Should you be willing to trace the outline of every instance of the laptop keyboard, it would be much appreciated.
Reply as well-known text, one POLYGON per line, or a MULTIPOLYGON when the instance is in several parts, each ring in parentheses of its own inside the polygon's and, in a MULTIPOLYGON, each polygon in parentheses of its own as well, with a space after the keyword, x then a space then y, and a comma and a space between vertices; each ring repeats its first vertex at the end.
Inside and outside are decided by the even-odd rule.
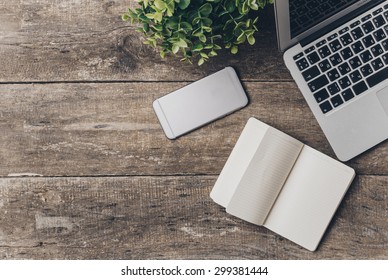
POLYGON ((324 115, 336 108, 343 106, 347 102, 388 78, 388 3, 383 7, 379 7, 371 12, 369 11, 360 18, 349 23, 343 28, 335 33, 331 34, 293 57, 297 66, 320 107, 324 115))

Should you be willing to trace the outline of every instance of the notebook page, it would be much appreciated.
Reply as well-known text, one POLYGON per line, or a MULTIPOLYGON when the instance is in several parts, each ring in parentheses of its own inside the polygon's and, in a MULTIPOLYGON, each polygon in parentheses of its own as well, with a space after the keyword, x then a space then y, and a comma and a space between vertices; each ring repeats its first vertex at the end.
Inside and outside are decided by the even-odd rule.
POLYGON ((224 207, 226 207, 233 195, 243 175, 266 133, 269 127, 267 124, 260 122, 253 118, 250 118, 244 128, 228 159, 217 180, 209 196, 217 203, 224 207))
POLYGON ((266 218, 284 183, 302 148, 303 144, 297 140, 271 127, 270 127, 255 153, 226 209, 228 213, 255 224, 262 225, 266 218))
POLYGON ((285 184, 265 222, 264 226, 292 241, 312 251, 316 249, 331 219, 342 199, 355 175, 354 170, 339 162, 307 146, 304 146, 285 184))

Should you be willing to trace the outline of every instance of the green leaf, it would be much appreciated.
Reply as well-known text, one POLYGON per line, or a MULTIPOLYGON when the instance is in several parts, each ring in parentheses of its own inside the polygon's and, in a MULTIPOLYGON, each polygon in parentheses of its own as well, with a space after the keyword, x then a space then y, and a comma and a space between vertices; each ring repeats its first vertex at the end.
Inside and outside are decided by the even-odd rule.
POLYGON ((217 56, 217 53, 213 50, 210 52, 209 52, 208 56, 211 57, 217 56))
POLYGON ((225 5, 224 6, 228 13, 233 13, 235 11, 236 7, 235 1, 236 2, 238 1, 230 0, 226 0, 225 3, 225 5))
POLYGON ((180 9, 185 10, 190 4, 190 0, 180 0, 178 5, 180 9))
POLYGON ((162 12, 158 12, 154 14, 154 18, 157 23, 158 21, 158 23, 162 21, 163 15, 163 13, 162 12))
POLYGON ((193 29, 192 25, 187 22, 181 22, 180 24, 181 28, 187 31, 189 31, 193 30, 193 29))
POLYGON ((231 49, 231 53, 233 54, 237 54, 238 52, 238 48, 235 44, 231 49))
POLYGON ((143 4, 145 8, 147 8, 149 3, 149 0, 143 0, 143 4))
POLYGON ((199 44, 195 44, 192 48, 193 51, 196 52, 200 51, 204 48, 202 44, 198 43, 199 44))
POLYGON ((203 52, 200 52, 200 56, 203 58, 208 59, 209 58, 207 54, 203 52))
POLYGON ((203 30, 209 33, 213 32, 212 31, 212 28, 207 26, 203 26, 203 28, 202 26, 203 30))
POLYGON ((146 16, 146 17, 150 19, 154 19, 155 17, 155 13, 148 13, 144 15, 146 16))
POLYGON ((154 3, 155 7, 159 10, 160 10, 160 11, 165 9, 167 8, 166 3, 161 0, 155 0, 154 3))
POLYGON ((250 45, 254 45, 255 43, 255 38, 252 36, 248 36, 247 38, 248 42, 250 45))
POLYGON ((210 27, 212 25, 213 21, 209 18, 203 17, 205 18, 201 18, 201 22, 203 26, 210 27))
POLYGON ((221 50, 222 48, 222 47, 216 44, 214 44, 213 47, 214 50, 221 50))
POLYGON ((188 47, 187 42, 182 39, 179 39, 176 43, 175 41, 175 45, 179 46, 180 47, 184 48, 188 47))
POLYGON ((203 33, 202 28, 200 27, 196 29, 192 32, 192 36, 198 37, 202 35, 203 33))
POLYGON ((193 19, 192 22, 193 25, 196 25, 201 22, 201 17, 197 17, 193 19))
POLYGON ((202 17, 207 17, 211 14, 212 10, 213 9, 211 4, 209 3, 207 3, 203 5, 199 8, 199 13, 200 13, 202 17))
POLYGON ((175 7, 175 3, 174 0, 167 0, 166 6, 167 10, 167 16, 171 17, 172 16, 173 16, 174 11, 175 7))
POLYGON ((179 25, 178 21, 179 20, 174 17, 169 18, 166 22, 165 25, 168 29, 174 30, 177 30, 179 25))
POLYGON ((174 44, 172 47, 172 51, 174 54, 178 53, 179 49, 180 49, 178 45, 174 44))

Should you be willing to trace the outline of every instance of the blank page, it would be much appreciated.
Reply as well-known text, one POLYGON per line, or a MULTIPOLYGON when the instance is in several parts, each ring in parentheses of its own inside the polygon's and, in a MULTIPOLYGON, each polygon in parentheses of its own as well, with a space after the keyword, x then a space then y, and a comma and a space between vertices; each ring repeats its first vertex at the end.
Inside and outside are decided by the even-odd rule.
POLYGON ((253 118, 250 118, 247 123, 242 132, 227 161, 210 194, 210 197, 217 203, 226 208, 233 195, 247 168, 266 133, 269 128, 267 124, 260 122, 253 118))
POLYGON ((230 201, 226 208, 227 212, 247 221, 255 224, 262 225, 279 193, 303 146, 302 143, 280 131, 270 127, 267 131, 264 137, 256 151, 230 201))
POLYGON ((285 184, 264 224, 268 228, 290 240, 312 251, 316 249, 331 219, 353 179, 355 175, 354 170, 339 162, 307 146, 304 146, 285 184))

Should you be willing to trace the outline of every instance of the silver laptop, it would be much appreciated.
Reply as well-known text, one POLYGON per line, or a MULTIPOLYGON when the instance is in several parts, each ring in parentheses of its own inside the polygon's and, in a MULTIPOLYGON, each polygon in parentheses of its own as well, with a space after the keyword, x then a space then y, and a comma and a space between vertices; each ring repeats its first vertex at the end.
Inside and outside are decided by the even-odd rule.
POLYGON ((347 161, 388 138, 388 1, 360 0, 275 0, 275 6, 279 47, 281 51, 285 51, 283 59, 336 154, 340 160, 347 161))

